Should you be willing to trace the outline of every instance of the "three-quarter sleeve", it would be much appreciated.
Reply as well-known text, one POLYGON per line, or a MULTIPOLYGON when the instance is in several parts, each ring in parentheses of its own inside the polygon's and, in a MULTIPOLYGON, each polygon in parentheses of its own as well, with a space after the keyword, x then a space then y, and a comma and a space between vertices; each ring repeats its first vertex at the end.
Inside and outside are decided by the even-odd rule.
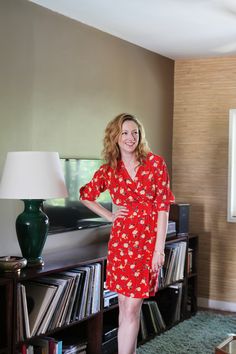
POLYGON ((95 173, 91 181, 85 185, 80 188, 80 199, 82 200, 95 201, 99 196, 99 195, 107 189, 106 169, 105 165, 102 165, 95 173))
POLYGON ((170 188, 170 181, 167 167, 165 161, 159 157, 159 161, 154 162, 155 165, 156 163, 156 173, 157 195, 156 199, 157 207, 158 211, 164 211, 168 212, 171 204, 175 202, 175 198, 170 188))

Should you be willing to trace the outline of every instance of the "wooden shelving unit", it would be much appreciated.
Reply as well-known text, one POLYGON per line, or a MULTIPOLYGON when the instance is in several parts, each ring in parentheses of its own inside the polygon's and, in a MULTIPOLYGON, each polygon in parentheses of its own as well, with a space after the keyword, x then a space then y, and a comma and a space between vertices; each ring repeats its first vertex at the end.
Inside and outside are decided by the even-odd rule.
MULTIPOLYGON (((22 269, 20 273, 2 273, 0 276, 0 299, 2 305, 0 311, 1 330, 0 339, 0 354, 16 354, 21 344, 17 340, 16 326, 17 320, 17 284, 36 279, 38 277, 50 275, 77 267, 98 262, 102 265, 101 280, 101 287, 104 283, 104 277, 107 249, 107 244, 100 244, 81 249, 65 251, 61 253, 51 254, 44 257, 46 265, 42 268, 28 268, 22 269)), ((117 328, 118 324, 118 306, 114 305, 110 308, 102 309, 97 313, 89 316, 79 321, 74 322, 46 333, 47 336, 59 338, 65 338, 74 334, 75 338, 79 336, 88 343, 87 354, 113 353, 107 349, 101 349, 105 331, 108 326, 117 328)), ((184 269, 184 278, 179 281, 182 285, 181 311, 180 320, 183 320, 196 312, 197 308, 197 261, 198 237, 194 235, 186 235, 181 237, 175 237, 167 240, 166 245, 181 242, 186 242, 186 253, 190 247, 192 249, 192 270, 189 274, 187 256, 184 269)), ((152 300, 159 302, 159 299, 165 298, 169 291, 169 285, 160 289, 152 300)), ((174 326, 177 322, 169 322, 166 327, 174 326)), ((164 302, 160 301, 160 311, 164 311, 161 307, 164 302)), ((101 292, 101 302, 103 305, 103 292, 101 292)), ((153 337, 153 333, 146 339, 148 340, 153 337)), ((173 299, 166 299, 171 303, 173 299)), ((176 281, 173 285, 179 283, 176 281)))
POLYGON ((0 354, 7 354, 11 353, 12 349, 12 345, 10 333, 12 333, 13 321, 13 307, 14 309, 13 302, 13 291, 12 283, 10 280, 6 279, 0 279, 0 319, 1 326, 0 335, 0 354))
POLYGON ((197 235, 190 234, 188 238, 188 242, 189 252, 193 255, 191 256, 192 260, 192 264, 191 269, 189 269, 188 262, 188 257, 187 260, 186 272, 187 286, 187 298, 186 309, 187 313, 186 316, 191 316, 197 313, 197 293, 198 271, 198 243, 199 243, 197 235))

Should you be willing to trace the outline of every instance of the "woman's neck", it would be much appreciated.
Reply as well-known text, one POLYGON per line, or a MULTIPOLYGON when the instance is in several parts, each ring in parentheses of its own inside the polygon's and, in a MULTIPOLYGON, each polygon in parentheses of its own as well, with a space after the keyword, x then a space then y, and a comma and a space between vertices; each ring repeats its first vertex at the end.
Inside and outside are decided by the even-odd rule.
POLYGON ((121 160, 122 160, 125 167, 130 177, 131 177, 133 181, 135 177, 140 164, 138 160, 137 159, 135 154, 124 154, 121 156, 121 160))
POLYGON ((132 164, 137 162, 137 159, 135 153, 125 154, 123 153, 121 156, 121 160, 126 164, 132 164))
POLYGON ((134 178, 135 175, 138 167, 139 167, 140 164, 136 157, 135 153, 131 154, 126 154, 121 156, 121 158, 123 162, 125 167, 129 173, 132 178, 134 178))

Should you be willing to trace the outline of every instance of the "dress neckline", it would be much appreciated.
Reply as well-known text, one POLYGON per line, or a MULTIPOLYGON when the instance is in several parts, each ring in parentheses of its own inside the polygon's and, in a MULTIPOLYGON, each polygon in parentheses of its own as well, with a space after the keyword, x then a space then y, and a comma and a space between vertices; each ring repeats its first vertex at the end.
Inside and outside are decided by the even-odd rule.
POLYGON ((129 173, 122 159, 121 161, 120 159, 121 165, 123 168, 123 169, 130 180, 135 183, 136 182, 138 173, 142 165, 140 163, 137 167, 136 173, 135 174, 133 179, 132 177, 129 173))

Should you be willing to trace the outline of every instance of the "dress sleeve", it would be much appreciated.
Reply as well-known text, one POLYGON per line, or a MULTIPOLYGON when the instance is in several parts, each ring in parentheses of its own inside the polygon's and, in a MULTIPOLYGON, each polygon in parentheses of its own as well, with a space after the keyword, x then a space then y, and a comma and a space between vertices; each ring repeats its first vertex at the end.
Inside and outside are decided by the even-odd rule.
POLYGON ((163 159, 159 162, 158 166, 157 175, 157 207, 158 211, 169 211, 170 205, 171 204, 175 202, 175 198, 170 188, 170 183, 168 171, 165 161, 163 159))
POLYGON ((107 189, 107 180, 106 176, 105 165, 102 165, 95 173, 91 181, 85 185, 80 188, 80 199, 82 200, 95 201, 99 196, 99 195, 107 189))

